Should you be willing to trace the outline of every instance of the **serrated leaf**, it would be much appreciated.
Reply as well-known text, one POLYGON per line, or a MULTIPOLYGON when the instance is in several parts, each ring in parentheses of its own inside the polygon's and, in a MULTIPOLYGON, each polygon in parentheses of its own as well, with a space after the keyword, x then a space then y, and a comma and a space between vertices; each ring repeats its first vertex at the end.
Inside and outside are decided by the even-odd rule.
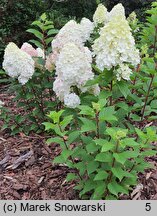
POLYGON ((102 180, 107 179, 108 175, 108 173, 104 170, 100 171, 96 174, 96 175, 94 179, 94 181, 102 180))
POLYGON ((87 180, 85 183, 83 190, 83 191, 80 192, 80 196, 81 196, 86 193, 94 189, 95 187, 95 183, 91 180, 87 180))
POLYGON ((47 35, 49 36, 50 35, 54 35, 58 33, 60 31, 56 29, 52 29, 48 31, 47 35))
POLYGON ((104 192, 106 188, 106 186, 103 182, 103 184, 101 184, 97 186, 96 187, 93 194, 92 199, 95 200, 100 200, 103 196, 104 192))
POLYGON ((47 17, 46 13, 43 13, 40 17, 42 21, 46 21, 47 17))
POLYGON ((63 143, 63 139, 59 137, 55 137, 53 138, 49 138, 46 142, 47 144, 56 143, 62 145, 63 143))
POLYGON ((153 102, 152 100, 150 105, 152 109, 157 109, 157 100, 153 100, 153 102))
POLYGON ((112 182, 108 184, 108 188, 110 192, 114 195, 118 197, 118 195, 119 193, 128 194, 128 191, 122 186, 116 182, 112 182))
POLYGON ((84 162, 78 162, 75 166, 79 171, 82 176, 84 174, 86 170, 86 166, 85 166, 84 162))
POLYGON ((68 158, 72 153, 72 151, 67 149, 62 150, 62 154, 61 152, 63 158, 66 160, 68 159, 68 158))
POLYGON ((39 41, 35 40, 31 39, 33 40, 29 40, 29 42, 34 44, 36 46, 42 49, 43 49, 43 46, 39 41))
POLYGON ((113 121, 117 121, 117 119, 115 115, 114 117, 115 111, 113 106, 108 106, 110 107, 106 107, 101 110, 99 116, 99 120, 102 121, 107 121, 109 122, 113 121))
POLYGON ((79 177, 75 175, 77 174, 72 173, 68 173, 66 179, 67 182, 74 180, 78 178, 79 177))
POLYGON ((120 147, 121 145, 124 149, 126 146, 132 147, 135 147, 140 145, 140 144, 136 142, 134 138, 126 138, 120 141, 120 147))
POLYGON ((124 156, 119 153, 114 153, 113 156, 117 162, 122 163, 120 164, 124 164, 126 162, 126 158, 122 157, 124 156))
POLYGON ((48 130, 54 130, 55 126, 53 123, 47 122, 43 122, 45 123, 42 123, 45 127, 46 132, 48 130))
POLYGON ((45 41, 47 45, 51 42, 52 42, 53 38, 54 37, 50 37, 45 40, 45 41))
POLYGON ((65 163, 66 161, 62 155, 60 155, 56 157, 55 158, 53 161, 53 163, 65 163))
POLYGON ((48 117, 54 121, 54 123, 59 123, 60 118, 62 114, 64 111, 65 110, 60 110, 59 112, 53 111, 52 110, 48 116, 47 114, 48 117))
POLYGON ((112 154, 108 152, 109 153, 101 153, 97 154, 96 158, 95 159, 96 161, 103 162, 112 162, 112 154))
POLYGON ((117 166, 112 168, 111 169, 111 170, 115 177, 117 177, 120 181, 125 177, 133 177, 133 175, 128 172, 123 170, 121 167, 117 166))
POLYGON ((55 28, 53 27, 55 26, 51 24, 49 25, 44 25, 42 29, 45 31, 51 29, 55 28))
POLYGON ((95 172, 98 167, 99 167, 99 163, 95 161, 92 161, 87 164, 87 169, 88 175, 89 175, 94 172, 95 172))
POLYGON ((97 146, 96 145, 94 142, 92 142, 86 146, 86 149, 88 153, 93 153, 97 151, 98 151, 99 147, 97 146))
POLYGON ((74 142, 80 135, 80 131, 74 131, 70 133, 68 137, 68 142, 67 140, 68 145, 74 142))
POLYGON ((83 123, 83 124, 81 128, 81 132, 84 133, 82 132, 92 131, 96 131, 96 125, 93 121, 86 118, 79 117, 81 118, 79 118, 83 123))
POLYGON ((35 29, 30 29, 26 30, 26 31, 33 34, 38 38, 41 40, 43 39, 43 37, 42 33, 35 29))
POLYGON ((84 115, 95 117, 95 113, 93 109, 91 107, 84 105, 80 105, 79 108, 81 110, 79 114, 84 115))
POLYGON ((38 26, 41 30, 43 29, 43 25, 39 20, 37 20, 35 21, 30 25, 38 26))
POLYGON ((101 152, 106 152, 114 148, 115 145, 113 143, 106 141, 108 140, 102 139, 97 139, 93 141, 98 145, 102 146, 102 148, 101 152))
POLYGON ((120 91, 125 98, 130 94, 130 91, 128 87, 128 83, 124 81, 121 81, 117 82, 118 87, 120 91))
POLYGON ((73 119, 73 115, 69 115, 69 116, 64 117, 63 121, 60 122, 60 124, 62 128, 63 131, 67 125, 70 124, 71 120, 73 119))
POLYGON ((126 161, 127 160, 131 158, 137 158, 135 157, 139 156, 139 152, 137 151, 133 151, 129 150, 131 151, 127 151, 120 153, 114 153, 113 155, 117 162, 122 163, 120 164, 124 164, 126 161))

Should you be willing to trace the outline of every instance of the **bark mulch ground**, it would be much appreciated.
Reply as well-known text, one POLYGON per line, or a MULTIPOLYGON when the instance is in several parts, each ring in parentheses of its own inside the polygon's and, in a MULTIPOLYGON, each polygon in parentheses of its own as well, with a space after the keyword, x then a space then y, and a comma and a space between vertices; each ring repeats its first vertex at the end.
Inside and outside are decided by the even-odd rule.
MULTIPOLYGON (((7 200, 26 200, 30 199, 35 200, 44 200, 48 199, 52 200, 74 200, 79 199, 78 193, 73 189, 75 182, 66 182, 65 178, 67 174, 70 170, 64 165, 59 166, 52 163, 53 158, 60 153, 60 149, 58 145, 52 144, 49 146, 45 143, 46 139, 45 137, 41 135, 32 134, 29 136, 24 135, 26 134, 21 133, 15 136, 10 136, 10 131, 5 129, 4 131, 0 130, 0 199, 7 200)), ((148 170, 143 174, 139 174, 139 182, 137 186, 129 196, 122 197, 122 199, 132 199, 157 200, 157 156, 148 159, 151 164, 152 162, 155 168, 152 170, 148 170)), ((6 85, 5 88, 0 86, 0 99, 4 102, 6 107, 10 108, 13 112, 17 112, 16 105, 12 101, 13 95, 9 95, 6 85)), ((3 123, 4 122, 0 121, 0 129, 3 123)))

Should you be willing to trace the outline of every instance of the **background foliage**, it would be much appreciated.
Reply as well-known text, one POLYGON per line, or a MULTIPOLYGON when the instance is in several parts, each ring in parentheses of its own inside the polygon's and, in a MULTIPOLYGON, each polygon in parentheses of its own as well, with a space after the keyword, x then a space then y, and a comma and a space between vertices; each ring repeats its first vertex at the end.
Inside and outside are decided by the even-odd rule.
POLYGON ((69 17, 75 17, 78 19, 84 17, 91 18, 97 6, 97 3, 101 2, 107 6, 110 10, 114 5, 120 2, 125 6, 127 15, 135 10, 142 20, 143 18, 143 12, 146 8, 150 6, 153 0, 104 0, 61 0, 26 0, 28 1, 22 0, 0 0, 0 18, 1 22, 0 27, 0 68, 2 60, 4 48, 8 42, 12 41, 19 45, 20 45, 24 42, 29 40, 30 35, 26 31, 32 22, 38 18, 45 10, 48 15, 49 19, 53 21, 56 28, 60 28, 66 22, 69 17))

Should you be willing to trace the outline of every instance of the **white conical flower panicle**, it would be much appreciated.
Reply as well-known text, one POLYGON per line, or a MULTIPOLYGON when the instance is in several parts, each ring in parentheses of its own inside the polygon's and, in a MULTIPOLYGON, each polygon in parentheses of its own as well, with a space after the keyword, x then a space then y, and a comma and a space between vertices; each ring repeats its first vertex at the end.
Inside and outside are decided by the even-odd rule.
POLYGON ((103 4, 99 4, 93 16, 93 20, 95 25, 97 26, 99 24, 105 24, 106 20, 107 22, 108 16, 108 12, 106 8, 103 4))
POLYGON ((58 100, 63 101, 65 96, 66 95, 70 93, 70 86, 60 78, 58 77, 57 77, 54 82, 53 85, 53 90, 56 94, 56 96, 60 99, 58 100))
POLYGON ((108 21, 115 20, 117 20, 117 17, 120 17, 125 19, 126 18, 125 15, 125 10, 122 4, 121 3, 117 3, 119 4, 115 5, 109 13, 108 16, 108 21))
POLYGON ((22 44, 24 45, 21 46, 21 50, 24 51, 32 57, 37 57, 38 55, 37 50, 35 48, 34 49, 32 45, 26 42, 22 44))
POLYGON ((130 63, 135 66, 136 65, 140 62, 140 58, 139 53, 135 46, 135 41, 132 35, 131 30, 127 21, 125 17, 121 15, 116 15, 116 19, 112 19, 101 29, 100 33, 100 37, 94 41, 93 49, 94 53, 96 56, 96 63, 98 68, 103 71, 105 67, 106 68, 110 70, 111 68, 120 64, 124 62, 129 63, 130 63))
MULTIPOLYGON (((84 89, 84 92, 88 90, 88 88, 83 88, 86 83, 88 80, 92 80, 94 77, 92 70, 91 61, 92 63, 92 55, 90 51, 87 47, 83 47, 79 48, 76 44, 72 43, 69 43, 65 44, 60 53, 57 60, 56 61, 56 74, 57 76, 55 81, 53 85, 53 89, 55 92, 58 98, 62 101, 69 107, 74 108, 75 104, 79 104, 80 100, 78 96, 72 93, 73 89, 74 86, 81 90, 84 89), (72 99, 78 99, 73 101, 72 103, 72 99)), ((96 93, 100 90, 96 86, 96 88, 92 90, 96 93)))
POLYGON ((118 81, 120 81, 122 78, 126 80, 130 80, 130 76, 132 73, 132 71, 127 64, 120 64, 118 69, 116 71, 115 69, 116 76, 118 81))
POLYGON ((15 44, 11 42, 11 43, 8 44, 5 50, 3 65, 4 70, 5 70, 8 75, 14 78, 18 78, 19 82, 23 85, 28 82, 28 81, 32 76, 34 73, 34 61, 29 54, 28 54, 24 51, 18 48, 15 44))
POLYGON ((74 93, 69 93, 71 94, 65 95, 64 99, 64 103, 67 107, 71 108, 75 108, 79 106, 80 104, 80 98, 78 97, 79 96, 74 93))
POLYGON ((94 25, 90 20, 86 18, 82 18, 81 22, 79 23, 81 24, 77 24, 80 26, 80 30, 82 35, 81 37, 83 42, 87 42, 85 41, 89 40, 90 36, 94 29, 94 25))
POLYGON ((56 37, 52 42, 52 50, 55 51, 59 52, 64 46, 66 44, 70 42, 72 42, 80 46, 81 45, 83 45, 82 36, 82 34, 80 30, 80 26, 75 22, 77 21, 71 20, 63 26, 60 30, 56 37))
MULTIPOLYGON (((89 56, 87 59, 87 47, 84 53, 79 47, 78 47, 73 43, 68 43, 63 47, 56 63, 56 75, 57 75, 62 78, 62 80, 68 84, 69 86, 73 86, 73 85, 78 87, 85 85, 85 83, 89 80, 93 79, 94 75, 92 71, 91 63, 89 61, 89 56)), ((90 52, 88 49, 88 56, 90 52)))
POLYGON ((83 47, 85 42, 90 38, 90 34, 91 34, 94 28, 94 26, 92 22, 88 19, 87 18, 83 18, 80 23, 80 24, 73 20, 71 20, 64 25, 60 30, 56 37, 52 42, 52 48, 53 52, 58 52, 59 54, 62 48, 63 48, 65 44, 70 43, 75 43, 77 46, 82 47, 83 47))

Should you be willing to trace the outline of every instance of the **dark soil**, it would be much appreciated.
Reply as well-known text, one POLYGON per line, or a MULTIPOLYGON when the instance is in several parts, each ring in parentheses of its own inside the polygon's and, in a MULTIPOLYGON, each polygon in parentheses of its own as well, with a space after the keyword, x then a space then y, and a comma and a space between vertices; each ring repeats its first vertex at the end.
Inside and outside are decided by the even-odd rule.
MULTIPOLYGON (((71 171, 64 165, 57 165, 52 163, 53 158, 60 153, 60 149, 58 145, 52 144, 48 146, 46 143, 46 137, 42 135, 31 134, 30 136, 26 136, 23 132, 15 136, 11 136, 9 130, 5 129, 0 131, 0 199, 7 200, 25 200, 29 199, 36 200, 44 200, 48 199, 53 200, 74 200, 79 199, 78 193, 73 189, 75 182, 66 182, 65 178, 66 178, 67 173, 71 171)), ((154 170, 148 170, 143 174, 139 174, 139 183, 130 195, 121 197, 121 199, 132 199, 157 200, 157 156, 155 157, 148 158, 149 162, 154 164, 154 170)), ((7 91, 7 86, 2 86, 0 89, 0 99, 4 102, 6 107, 11 109, 13 113, 19 112, 16 107, 12 100, 14 96, 9 94, 7 91)), ((0 129, 3 124, 0 120, 0 129)))

